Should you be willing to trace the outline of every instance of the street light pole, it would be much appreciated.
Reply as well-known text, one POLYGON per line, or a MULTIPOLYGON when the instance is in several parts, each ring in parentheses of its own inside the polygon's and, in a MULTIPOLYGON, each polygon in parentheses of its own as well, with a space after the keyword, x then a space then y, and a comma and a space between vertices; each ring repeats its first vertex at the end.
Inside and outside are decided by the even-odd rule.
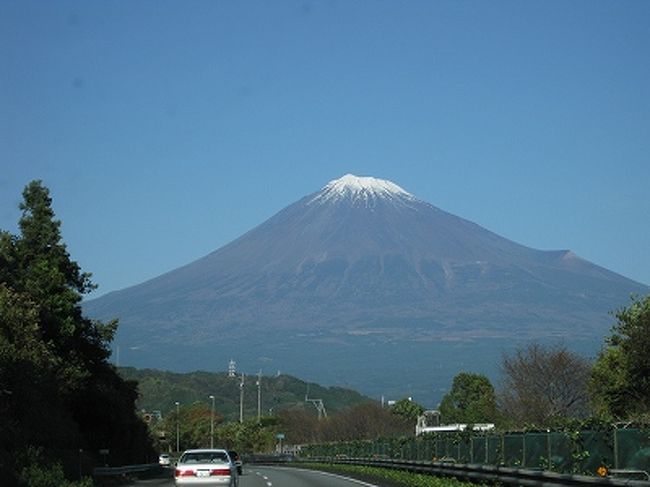
POLYGON ((257 384, 257 423, 259 424, 261 421, 261 369, 258 374, 257 384))
POLYGON ((243 423, 243 411, 244 391, 244 384, 245 376, 243 372, 241 376, 240 389, 240 417, 239 419, 240 423, 243 423))
POLYGON ((209 398, 210 398, 212 402, 211 407, 211 424, 210 443, 210 448, 214 448, 214 423, 215 401, 215 396, 210 394, 209 398))
POLYGON ((179 452, 180 450, 180 424, 179 407, 180 403, 177 401, 175 402, 177 415, 176 417, 177 421, 176 422, 176 451, 179 452))

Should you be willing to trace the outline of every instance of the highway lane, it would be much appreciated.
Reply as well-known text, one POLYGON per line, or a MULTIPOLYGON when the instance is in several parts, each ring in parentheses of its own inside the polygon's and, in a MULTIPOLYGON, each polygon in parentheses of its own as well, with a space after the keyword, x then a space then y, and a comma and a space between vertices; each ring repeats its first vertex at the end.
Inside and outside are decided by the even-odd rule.
POLYGON ((251 466, 247 470, 240 478, 240 487, 379 487, 379 486, 342 476, 328 473, 291 467, 292 468, 274 467, 261 467, 251 466))
MULTIPOLYGON (((239 487, 382 487, 377 485, 334 474, 297 468, 257 466, 245 466, 243 474, 240 478, 239 487)), ((156 487, 174 487, 174 482, 170 471, 164 478, 159 478, 138 481, 131 485, 156 487)))

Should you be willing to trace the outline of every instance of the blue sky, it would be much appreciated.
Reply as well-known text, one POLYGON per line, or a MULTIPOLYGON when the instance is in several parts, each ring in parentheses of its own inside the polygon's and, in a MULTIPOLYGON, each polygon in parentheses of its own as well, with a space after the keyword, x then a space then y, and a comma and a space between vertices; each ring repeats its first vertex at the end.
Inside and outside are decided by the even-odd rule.
POLYGON ((22 188, 32 179, 42 179, 50 189, 70 253, 101 287, 94 296, 133 285, 192 261, 224 245, 294 201, 346 173, 388 178, 425 201, 521 243, 539 249, 571 249, 583 258, 650 285, 650 1, 319 1, 0 1, 0 229, 16 232, 22 188))

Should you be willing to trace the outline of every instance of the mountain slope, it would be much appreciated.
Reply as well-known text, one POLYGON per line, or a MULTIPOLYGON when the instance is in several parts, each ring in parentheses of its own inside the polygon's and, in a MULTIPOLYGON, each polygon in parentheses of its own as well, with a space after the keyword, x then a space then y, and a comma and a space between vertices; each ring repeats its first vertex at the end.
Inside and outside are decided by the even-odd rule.
MULTIPOLYGON (((138 381, 139 398, 137 402, 138 409, 149 411, 157 410, 166 413, 173 410, 176 400, 184 405, 200 402, 205 402, 209 395, 215 395, 215 408, 226 420, 233 421, 239 419, 240 405, 240 376, 230 377, 225 373, 196 372, 181 374, 167 371, 121 367, 119 371, 121 376, 128 380, 138 381)), ((305 396, 321 399, 330 415, 350 407, 372 400, 350 389, 334 387, 323 387, 317 384, 309 383, 288 375, 261 376, 260 405, 262 415, 266 416, 270 410, 276 412, 283 410, 304 410, 315 413, 314 405, 305 402, 305 396)), ((252 418, 257 416, 257 376, 245 377, 244 418, 252 418)))
MULTIPOLYGON (((281 363, 277 351, 290 340, 299 349, 286 352, 303 365, 316 357, 346 362, 342 349, 351 346, 357 356, 367 354, 373 343, 408 348, 408 344, 460 340, 562 337, 567 340, 600 339, 611 323, 607 312, 627 304, 629 293, 647 293, 649 288, 579 258, 570 251, 539 251, 509 241, 473 223, 440 210, 387 181, 346 175, 291 205, 236 240, 201 259, 145 283, 103 297, 86 304, 87 313, 98 318, 121 317, 119 342, 143 351, 141 361, 131 358, 134 365, 157 366, 151 356, 158 347, 172 354, 179 367, 203 367, 210 347, 221 346, 224 334, 232 338, 233 350, 253 363, 281 363)), ((318 366, 310 365, 318 375, 318 366)))

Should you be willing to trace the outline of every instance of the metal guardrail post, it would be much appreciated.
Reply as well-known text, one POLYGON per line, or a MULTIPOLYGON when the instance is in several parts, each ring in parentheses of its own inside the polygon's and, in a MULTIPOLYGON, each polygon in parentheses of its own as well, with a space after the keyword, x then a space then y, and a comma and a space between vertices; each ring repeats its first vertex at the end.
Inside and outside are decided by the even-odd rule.
POLYGON ((619 469, 619 455, 618 434, 618 428, 614 429, 614 467, 615 469, 619 469))

